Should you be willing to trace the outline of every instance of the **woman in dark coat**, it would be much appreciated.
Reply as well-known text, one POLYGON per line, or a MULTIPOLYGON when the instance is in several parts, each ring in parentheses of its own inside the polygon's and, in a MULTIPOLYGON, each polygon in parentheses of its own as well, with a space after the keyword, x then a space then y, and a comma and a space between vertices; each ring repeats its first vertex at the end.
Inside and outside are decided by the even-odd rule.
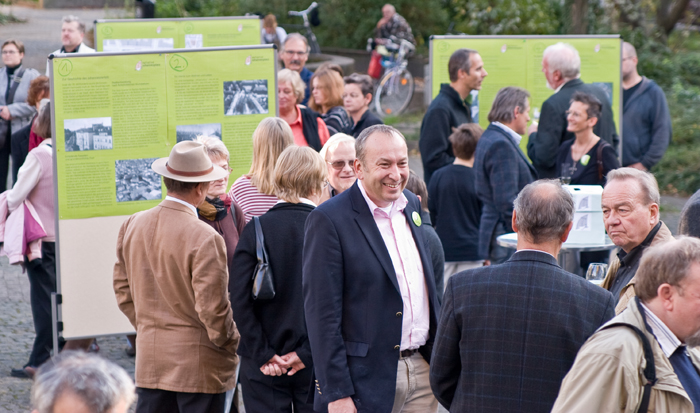
POLYGON ((285 149, 278 159, 275 170, 275 185, 280 202, 259 218, 272 275, 275 294, 271 300, 254 300, 252 294, 252 275, 257 264, 255 219, 247 224, 243 232, 234 255, 234 267, 230 275, 231 297, 233 316, 241 336, 238 351, 241 360, 239 380, 242 386, 243 399, 246 411, 255 412, 292 411, 300 413, 313 411, 313 403, 308 403, 307 399, 313 368, 303 309, 302 278, 302 253, 305 221, 322 196, 327 174, 325 163, 318 153, 307 147, 292 146, 285 149))

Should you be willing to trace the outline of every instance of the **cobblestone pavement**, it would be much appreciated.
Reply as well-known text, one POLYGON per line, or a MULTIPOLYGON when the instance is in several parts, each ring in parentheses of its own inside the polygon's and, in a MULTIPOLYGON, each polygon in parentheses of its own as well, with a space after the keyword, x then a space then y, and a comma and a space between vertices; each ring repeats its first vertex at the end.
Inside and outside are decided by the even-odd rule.
MULTIPOLYGON (((7 258, 3 256, 0 260, 0 412, 28 412, 30 408, 29 396, 32 380, 20 379, 9 376, 11 369, 23 366, 28 358, 34 337, 34 333, 29 298, 29 284, 26 273, 22 273, 21 267, 9 265, 7 258)), ((126 339, 123 337, 105 337, 97 339, 100 349, 98 354, 120 365, 133 376, 134 370, 134 359, 125 355, 126 339)))

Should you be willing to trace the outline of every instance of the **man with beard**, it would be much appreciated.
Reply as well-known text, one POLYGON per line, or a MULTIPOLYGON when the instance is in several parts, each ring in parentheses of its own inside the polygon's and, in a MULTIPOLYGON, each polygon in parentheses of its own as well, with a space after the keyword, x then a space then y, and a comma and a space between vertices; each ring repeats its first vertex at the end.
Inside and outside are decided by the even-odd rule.
POLYGON ((611 412, 615 411, 636 412, 700 412, 700 351, 697 347, 700 343, 700 239, 684 237, 677 240, 651 248, 645 253, 637 274, 637 296, 627 309, 596 332, 579 351, 574 364, 564 380, 552 412, 611 412))
POLYGON ((307 39, 302 35, 298 33, 291 33, 286 38, 283 45, 283 49, 280 55, 286 69, 294 70, 299 73, 306 86, 304 98, 301 104, 306 106, 310 97, 310 81, 313 74, 309 69, 305 67, 310 50, 307 39))
MULTIPOLYGON (((78 17, 71 15, 63 16, 62 23, 61 36, 62 46, 61 48, 53 52, 53 54, 64 53, 93 53, 96 51, 83 43, 86 29, 85 23, 81 21, 78 17)), ((46 72, 46 76, 50 77, 49 64, 47 60, 46 72)))

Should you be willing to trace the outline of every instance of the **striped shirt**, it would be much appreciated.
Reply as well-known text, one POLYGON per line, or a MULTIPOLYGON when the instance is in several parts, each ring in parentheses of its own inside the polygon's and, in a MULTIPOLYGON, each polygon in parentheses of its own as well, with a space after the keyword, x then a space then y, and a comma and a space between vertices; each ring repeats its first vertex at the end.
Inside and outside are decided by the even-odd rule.
POLYGON ((647 321, 652 333, 656 338, 665 356, 670 358, 671 356, 682 343, 675 335, 652 311, 647 308, 644 304, 640 303, 643 310, 647 318, 647 321))
POLYGON ((321 114, 321 116, 327 126, 330 136, 332 136, 337 133, 352 134, 352 130, 354 123, 352 119, 342 106, 337 106, 328 110, 325 114, 321 114))
POLYGON ((235 181, 230 190, 229 195, 241 208, 243 212, 247 223, 254 217, 262 215, 275 205, 279 199, 275 196, 261 193, 252 185, 249 176, 243 175, 235 181))

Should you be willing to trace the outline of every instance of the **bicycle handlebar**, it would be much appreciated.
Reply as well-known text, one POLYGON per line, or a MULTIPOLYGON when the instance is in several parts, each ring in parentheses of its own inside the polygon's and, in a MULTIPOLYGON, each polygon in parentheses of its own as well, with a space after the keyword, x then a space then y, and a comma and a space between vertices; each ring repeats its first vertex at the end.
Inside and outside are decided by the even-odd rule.
POLYGON ((307 15, 314 9, 318 7, 318 3, 314 1, 306 10, 300 11, 289 11, 288 14, 290 16, 302 16, 307 15))
POLYGON ((392 35, 387 40, 386 38, 387 42, 386 47, 396 46, 400 48, 404 48, 410 51, 414 51, 415 50, 415 46, 410 42, 404 39, 399 39, 392 35))

